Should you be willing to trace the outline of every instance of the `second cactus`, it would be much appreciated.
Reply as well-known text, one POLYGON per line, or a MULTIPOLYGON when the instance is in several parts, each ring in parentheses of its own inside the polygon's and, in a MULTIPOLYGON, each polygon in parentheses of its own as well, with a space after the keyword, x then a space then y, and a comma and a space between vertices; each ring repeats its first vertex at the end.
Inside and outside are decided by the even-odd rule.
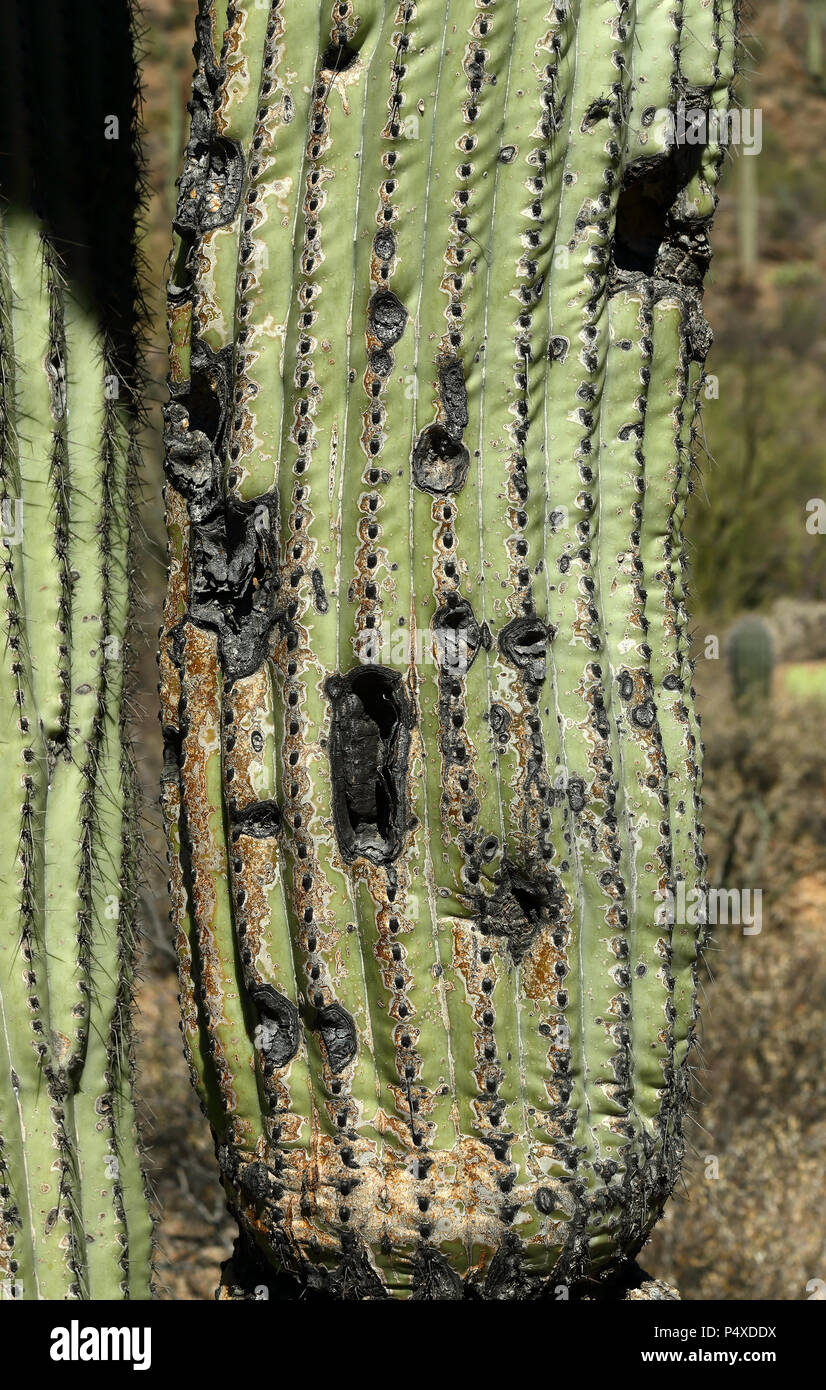
POLYGON ((732 627, 727 636, 726 652, 734 697, 741 708, 763 704, 769 698, 774 662, 774 645, 768 624, 757 614, 744 614, 732 627))

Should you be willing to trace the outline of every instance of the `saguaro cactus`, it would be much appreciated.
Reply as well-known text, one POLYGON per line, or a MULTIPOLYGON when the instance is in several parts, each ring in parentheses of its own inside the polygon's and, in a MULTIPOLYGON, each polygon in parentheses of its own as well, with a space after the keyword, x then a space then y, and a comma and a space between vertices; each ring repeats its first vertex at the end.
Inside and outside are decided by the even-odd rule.
POLYGON ((129 580, 128 525, 137 428, 128 355, 132 318, 131 224, 136 167, 128 148, 132 74, 128 7, 110 7, 102 44, 100 13, 84 2, 72 20, 90 41, 85 61, 39 85, 30 69, 32 37, 56 31, 63 6, 7 5, 0 19, 2 151, 0 165, 0 507, 2 511, 2 661, 0 665, 0 767, 6 823, 0 863, 0 1296, 43 1299, 149 1297, 151 1229, 133 1105, 132 1001, 135 810, 132 768, 124 738, 123 697, 129 580), (106 150, 104 119, 120 109, 126 153, 106 150), (112 106, 99 64, 106 59, 123 107, 112 106), (80 110, 64 89, 69 76, 83 94, 80 110), (119 17, 121 45, 110 41, 119 17))
POLYGON ((161 660, 168 821, 185 1046, 242 1235, 226 1296, 279 1269, 306 1290, 347 1297, 531 1297, 565 1282, 574 1292, 614 1275, 641 1247, 679 1171, 696 1014, 696 929, 667 923, 662 901, 678 879, 703 882, 699 741, 687 647, 684 521, 698 383, 710 336, 699 303, 722 153, 710 115, 726 110, 733 73, 734 13, 729 0, 519 0, 203 3, 199 7, 191 133, 179 197, 169 299, 171 363, 166 460, 171 572, 161 660))
POLYGON ((774 646, 770 629, 764 619, 755 614, 746 614, 734 623, 728 634, 726 645, 726 652, 735 700, 743 707, 758 704, 766 700, 770 693, 774 661, 774 646))

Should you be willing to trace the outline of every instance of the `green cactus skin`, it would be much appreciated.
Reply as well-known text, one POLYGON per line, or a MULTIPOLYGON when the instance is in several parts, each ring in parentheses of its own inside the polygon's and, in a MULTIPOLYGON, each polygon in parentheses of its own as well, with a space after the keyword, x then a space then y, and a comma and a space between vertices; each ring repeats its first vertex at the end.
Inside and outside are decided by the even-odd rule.
POLYGON ((699 722, 692 705, 683 527, 708 330, 700 301, 722 149, 670 145, 667 115, 678 103, 725 111, 733 78, 736 14, 728 0, 590 0, 555 7, 546 0, 219 4, 200 2, 190 142, 180 188, 169 291, 171 399, 166 418, 169 591, 160 662, 167 759, 164 783, 185 1048, 242 1237, 222 1295, 232 1297, 280 1271, 306 1292, 350 1298, 519 1298, 606 1281, 639 1251, 678 1175, 689 1094, 700 942, 693 927, 668 925, 661 901, 678 877, 703 885, 699 722))
MULTIPOLYGON (((72 181, 104 159, 102 60, 112 61, 111 29, 119 32, 131 101, 130 11, 111 6, 102 25, 98 9, 82 2, 73 17, 90 36, 91 83, 101 82, 99 122, 93 102, 75 112, 59 60, 35 113, 25 106, 33 7, 5 6, 0 22, 2 150, 0 221, 0 504, 2 508, 2 660, 0 664, 0 761, 6 822, 0 861, 0 1297, 32 1299, 150 1298, 152 1230, 133 1099, 132 997, 137 826, 135 775, 125 735, 124 695, 130 591, 129 528, 137 455, 135 380, 122 349, 133 325, 130 281, 120 285, 121 313, 106 315, 98 290, 119 257, 128 263, 130 242, 108 257, 100 245, 134 209, 134 196, 119 198, 113 171, 108 219, 96 219, 95 189, 88 190, 90 226, 78 230, 78 190, 72 181), (52 146, 39 129, 57 103, 66 117, 52 146), (84 169, 64 143, 80 130, 89 152, 84 169)), ((54 11, 38 3, 37 18, 56 24, 54 11)), ((116 163, 128 188, 131 154, 116 163)), ((84 65, 80 61, 72 79, 83 85, 84 65)))
POLYGON ((122 704, 128 597, 128 477, 134 466, 134 440, 127 410, 109 397, 116 370, 107 343, 63 283, 60 258, 32 215, 9 207, 0 219, 0 473, 4 517, 20 516, 19 540, 5 532, 3 543, 3 663, 0 748, 7 808, 17 807, 18 831, 6 837, 3 854, 0 959, 0 1165, 0 1279, 24 1299, 148 1297, 151 1233, 132 1104, 131 999, 134 888, 127 863, 135 837, 134 786, 123 733, 122 704))
POLYGON ((774 664, 774 645, 770 629, 764 620, 756 614, 746 614, 733 624, 727 636, 726 645, 726 655, 735 699, 741 707, 761 704, 769 698, 774 664))

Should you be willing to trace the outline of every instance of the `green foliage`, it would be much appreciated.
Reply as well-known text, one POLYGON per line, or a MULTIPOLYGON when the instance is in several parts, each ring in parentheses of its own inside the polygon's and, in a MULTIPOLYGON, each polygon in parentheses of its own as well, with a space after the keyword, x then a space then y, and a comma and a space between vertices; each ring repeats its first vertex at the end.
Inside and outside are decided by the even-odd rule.
POLYGON ((701 368, 709 338, 699 299, 722 150, 709 142, 692 162, 675 156, 662 114, 697 87, 725 111, 733 74, 734 6, 587 0, 555 8, 474 3, 220 5, 201 0, 190 141, 180 186, 169 300, 171 363, 166 460, 170 579, 160 666, 167 756, 164 783, 186 1051, 243 1237, 228 1293, 285 1271, 307 1290, 347 1297, 514 1298, 610 1276, 640 1248, 679 1172, 696 1015, 697 928, 667 921, 662 898, 678 878, 703 885, 699 730, 691 699, 684 531, 701 368))
POLYGON ((766 609, 784 594, 813 599, 826 592, 826 548, 821 535, 811 529, 807 502, 823 496, 822 401, 826 395, 826 248, 821 231, 826 213, 826 149, 822 136, 826 104, 805 78, 806 28, 803 0, 788 0, 788 5, 761 7, 757 36, 749 39, 751 104, 762 113, 762 149, 758 155, 733 154, 756 169, 758 216, 758 263, 748 283, 742 282, 734 238, 744 184, 731 178, 715 238, 715 254, 706 310, 716 335, 707 370, 712 377, 703 389, 703 435, 708 454, 702 484, 691 501, 686 530, 692 545, 696 609, 721 625, 746 609, 766 609))
POLYGON ((789 665, 783 672, 783 688, 788 695, 796 700, 826 701, 826 662, 804 662, 789 665))
MULTIPOLYGON (((763 336, 752 322, 743 333, 753 333, 754 356, 731 355, 713 364, 719 380, 719 397, 704 407, 704 442, 710 456, 702 484, 692 500, 689 524, 698 610, 727 618, 748 607, 764 606, 785 594, 820 595, 826 587, 826 549, 819 534, 807 528, 812 519, 806 503, 822 495, 822 451, 816 403, 826 385, 820 361, 801 357, 763 336)), ((800 334, 815 327, 820 311, 810 300, 808 288, 785 296, 788 302, 787 327, 799 322, 800 334)))

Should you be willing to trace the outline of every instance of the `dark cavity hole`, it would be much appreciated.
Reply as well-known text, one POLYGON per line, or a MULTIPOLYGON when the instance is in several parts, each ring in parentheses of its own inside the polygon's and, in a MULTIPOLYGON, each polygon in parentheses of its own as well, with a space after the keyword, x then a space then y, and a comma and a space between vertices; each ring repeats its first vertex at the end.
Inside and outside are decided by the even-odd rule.
POLYGON ((197 371, 192 374, 190 388, 186 398, 190 430, 198 430, 205 434, 211 443, 216 443, 223 417, 223 410, 215 379, 211 374, 205 371, 197 371))
POLYGON ((438 496, 460 490, 465 483, 469 466, 469 453, 466 447, 449 433, 442 425, 436 423, 428 426, 421 432, 415 444, 412 459, 413 478, 416 485, 422 490, 438 496))
POLYGON ((672 221, 672 211, 680 190, 689 182, 699 167, 702 157, 702 146, 679 143, 674 146, 667 156, 654 160, 635 161, 626 170, 623 186, 618 199, 613 250, 613 260, 617 269, 653 275, 663 246, 680 230, 672 221))
POLYGON ((288 999, 269 985, 256 985, 251 990, 251 996, 259 1015, 259 1024, 256 1033, 256 1042, 266 1061, 274 1067, 283 1067, 294 1057, 298 1050, 300 1039, 300 1029, 297 1009, 288 999))
POLYGON ((505 856, 502 863, 500 880, 492 895, 479 897, 480 924, 484 933, 504 938, 513 959, 518 962, 530 947, 537 935, 557 917, 564 900, 564 892, 557 876, 553 873, 523 871, 505 856))
POLYGON ((361 856, 376 864, 390 863, 401 850, 405 828, 406 783, 409 734, 412 716, 399 674, 377 666, 363 666, 342 676, 331 677, 326 689, 334 704, 330 748, 335 826, 342 854, 348 861, 361 856))
POLYGON ((546 672, 546 649, 550 635, 549 630, 538 618, 527 617, 514 619, 503 628, 499 636, 499 644, 500 650, 505 659, 524 671, 529 680, 539 683, 544 680, 546 672))
POLYGON ((342 72, 351 67, 358 60, 358 52, 349 46, 345 41, 340 40, 336 42, 331 42, 322 54, 321 65, 322 69, 330 70, 334 73, 342 72))
POLYGON ((270 838, 275 836, 281 828, 281 812, 275 800, 263 800, 252 803, 241 809, 233 808, 231 819, 233 832, 257 838, 270 838))

